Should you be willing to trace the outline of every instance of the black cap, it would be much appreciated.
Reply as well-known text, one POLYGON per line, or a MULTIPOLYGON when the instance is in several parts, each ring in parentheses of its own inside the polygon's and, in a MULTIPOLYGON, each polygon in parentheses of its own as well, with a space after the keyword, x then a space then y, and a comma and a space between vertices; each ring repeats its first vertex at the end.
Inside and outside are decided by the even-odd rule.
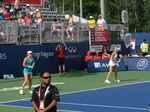
POLYGON ((143 39, 143 41, 146 41, 146 39, 143 39))

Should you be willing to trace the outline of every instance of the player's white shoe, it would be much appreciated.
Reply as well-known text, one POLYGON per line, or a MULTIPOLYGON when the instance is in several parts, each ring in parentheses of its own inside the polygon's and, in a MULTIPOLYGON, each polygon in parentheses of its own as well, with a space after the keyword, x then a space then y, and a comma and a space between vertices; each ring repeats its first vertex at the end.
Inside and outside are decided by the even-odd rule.
POLYGON ((25 93, 24 92, 22 89, 18 92, 21 94, 25 93))
POLYGON ((105 80, 105 83, 110 83, 110 81, 109 80, 105 80))
POLYGON ((32 94, 33 93, 32 90, 28 90, 28 93, 32 94))
POLYGON ((119 82, 121 81, 117 79, 116 81, 115 79, 115 82, 119 82))

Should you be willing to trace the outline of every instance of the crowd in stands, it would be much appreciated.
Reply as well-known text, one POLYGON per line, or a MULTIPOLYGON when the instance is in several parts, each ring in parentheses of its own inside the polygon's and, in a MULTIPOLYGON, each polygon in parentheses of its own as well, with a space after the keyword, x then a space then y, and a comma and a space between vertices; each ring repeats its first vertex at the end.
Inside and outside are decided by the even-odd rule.
POLYGON ((13 6, 11 5, 9 5, 5 3, 0 3, 0 20, 14 20, 18 21, 18 22, 20 25, 31 24, 35 27, 38 27, 39 24, 42 20, 42 15, 40 11, 40 10, 35 8, 34 4, 26 4, 25 9, 25 13, 22 13, 22 7, 20 2, 18 1, 20 0, 16 0, 13 6))

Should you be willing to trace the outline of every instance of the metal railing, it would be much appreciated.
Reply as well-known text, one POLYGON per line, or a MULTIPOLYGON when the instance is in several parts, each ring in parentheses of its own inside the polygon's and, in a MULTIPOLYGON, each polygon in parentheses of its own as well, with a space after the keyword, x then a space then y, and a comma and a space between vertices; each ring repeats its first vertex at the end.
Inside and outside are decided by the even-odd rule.
MULTIPOLYGON (((0 22, 0 44, 14 44, 18 45, 25 44, 38 44, 51 43, 55 43, 80 42, 88 42, 89 40, 89 32, 90 30, 87 23, 76 23, 74 26, 74 31, 73 29, 74 36, 74 40, 73 40, 70 38, 66 38, 67 36, 66 29, 68 25, 68 22, 63 21, 60 30, 61 28, 61 37, 58 37, 58 32, 57 27, 54 27, 53 22, 49 21, 45 21, 41 22, 37 28, 30 24, 24 25, 19 25, 17 21, 5 21, 1 20, 0 22), (5 33, 2 36, 1 34, 5 33)), ((127 32, 127 27, 121 24, 108 24, 108 29, 106 30, 116 31, 120 31, 125 30, 123 31, 127 32)), ((96 32, 97 30, 97 24, 95 30, 96 32)), ((71 36, 71 32, 69 32, 70 34, 71 36)))

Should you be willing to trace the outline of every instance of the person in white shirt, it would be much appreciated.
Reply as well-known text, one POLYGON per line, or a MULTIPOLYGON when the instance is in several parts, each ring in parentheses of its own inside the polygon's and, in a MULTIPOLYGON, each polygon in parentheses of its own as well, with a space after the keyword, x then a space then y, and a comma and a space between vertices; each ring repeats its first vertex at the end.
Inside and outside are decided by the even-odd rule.
POLYGON ((101 15, 99 15, 99 19, 97 20, 98 30, 99 31, 104 31, 105 30, 106 24, 105 20, 103 19, 101 15))

